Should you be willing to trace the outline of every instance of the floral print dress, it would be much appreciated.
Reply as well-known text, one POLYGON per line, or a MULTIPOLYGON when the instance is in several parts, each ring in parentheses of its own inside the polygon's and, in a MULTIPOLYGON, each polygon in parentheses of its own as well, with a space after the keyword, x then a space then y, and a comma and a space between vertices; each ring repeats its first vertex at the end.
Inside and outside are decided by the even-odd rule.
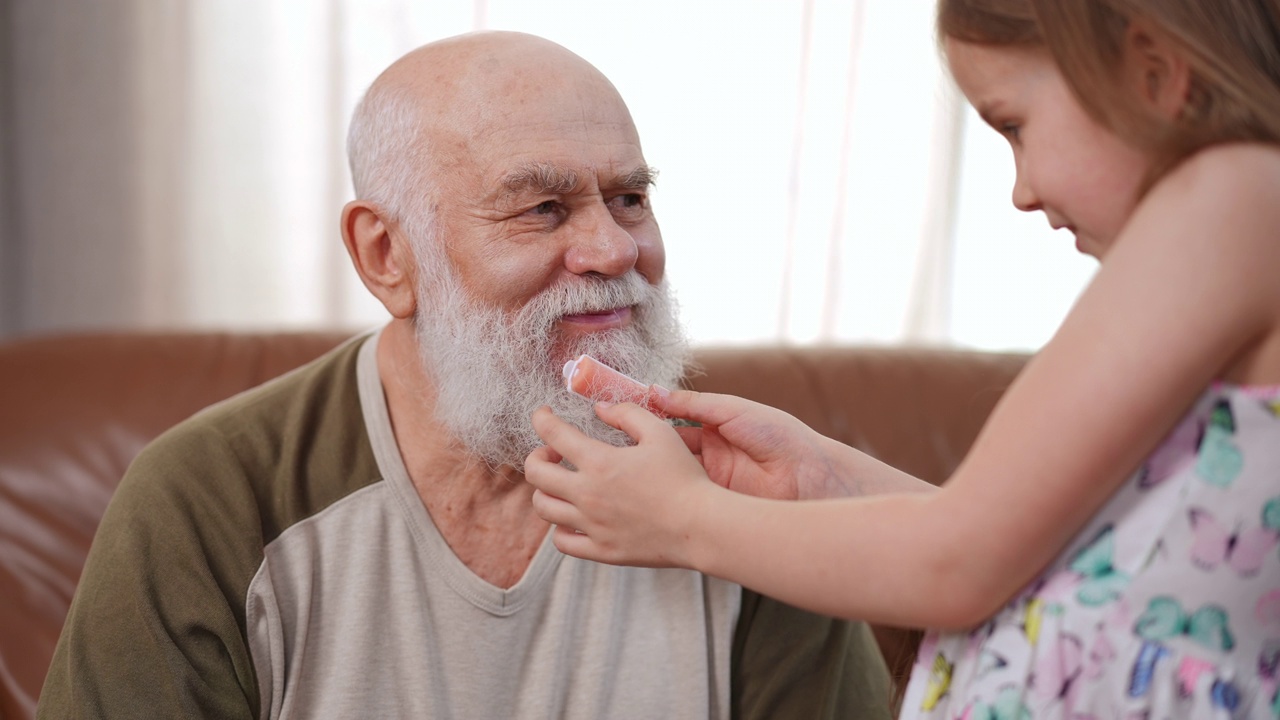
POLYGON ((926 635, 903 704, 902 717, 952 720, 1238 718, 1280 718, 1280 387, 1246 387, 1216 382, 1148 459, 1042 575, 992 619, 969 632, 926 635))

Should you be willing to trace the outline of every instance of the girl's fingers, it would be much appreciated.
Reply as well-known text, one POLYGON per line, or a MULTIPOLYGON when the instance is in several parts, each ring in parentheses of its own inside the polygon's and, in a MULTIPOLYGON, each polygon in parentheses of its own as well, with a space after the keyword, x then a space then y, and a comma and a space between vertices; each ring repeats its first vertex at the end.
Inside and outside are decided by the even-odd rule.
POLYGON ((582 520, 581 513, 571 504, 562 499, 551 495, 540 488, 534 491, 532 499, 532 505, 536 513, 544 520, 560 527, 566 527, 573 531, 582 520))
POLYGON ((530 461, 554 464, 559 464, 563 459, 559 452, 548 446, 541 446, 533 451, 526 459, 526 467, 530 461))
POLYGON ((703 429, 700 427, 676 427, 675 430, 691 453, 695 455, 701 455, 702 449, 703 429))
POLYGON ((665 433, 671 428, 670 424, 640 406, 633 403, 597 403, 595 407, 596 413, 604 422, 624 432, 637 442, 643 442, 654 433, 665 433))
POLYGON ((576 465, 581 465, 575 458, 580 458, 594 442, 576 428, 557 417, 548 407, 544 406, 534 412, 531 419, 535 431, 542 440, 564 459, 576 465))
POLYGON ((553 541, 562 552, 579 557, 585 557, 591 546, 588 537, 576 530, 587 522, 581 512, 562 496, 570 493, 579 479, 576 474, 559 464, 559 454, 550 447, 535 449, 526 459, 525 472, 526 480, 536 488, 531 499, 531 504, 536 514, 544 520, 556 526, 553 541))
MULTIPOLYGON (((565 502, 572 499, 579 480, 576 474, 560 464, 559 453, 552 448, 543 447, 535 450, 526 458, 524 470, 525 480, 541 492, 558 502, 565 502)), ((543 518, 553 522, 559 522, 545 516, 543 518)))
POLYGON ((533 506, 541 517, 554 525, 553 542, 557 549, 568 555, 590 560, 599 560, 601 555, 589 536, 575 529, 575 519, 580 520, 581 516, 573 506, 538 490, 533 495, 533 506))
POLYGON ((747 410, 751 402, 734 396, 698 392, 689 390, 673 390, 669 394, 657 396, 654 402, 655 406, 671 416, 693 421, 708 425, 723 425, 747 410))
POLYGON ((555 528, 553 536, 553 542, 557 549, 567 555, 589 560, 600 560, 599 553, 590 537, 564 525, 560 525, 555 528))

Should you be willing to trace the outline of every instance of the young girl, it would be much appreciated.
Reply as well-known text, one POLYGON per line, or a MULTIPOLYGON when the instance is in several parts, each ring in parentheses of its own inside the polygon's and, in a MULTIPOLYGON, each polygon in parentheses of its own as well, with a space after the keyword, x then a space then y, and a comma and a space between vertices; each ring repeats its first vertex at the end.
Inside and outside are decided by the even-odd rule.
POLYGON ((688 567, 729 579, 816 612, 929 629, 903 707, 907 717, 970 718, 1278 717, 1280 671, 1280 2, 1264 0, 941 0, 937 24, 954 79, 982 117, 1011 143, 1017 171, 1013 203, 1073 232, 1078 249, 1101 260, 1101 268, 1060 329, 1012 385, 956 473, 937 490, 817 434, 785 414, 733 397, 671 392, 662 409, 703 424, 702 430, 674 429, 635 405, 600 406, 597 413, 637 441, 618 449, 588 439, 543 409, 533 419, 547 445, 525 464, 538 512, 557 527, 555 544, 568 554, 613 563, 688 567), (839 494, 845 499, 780 503, 839 494))

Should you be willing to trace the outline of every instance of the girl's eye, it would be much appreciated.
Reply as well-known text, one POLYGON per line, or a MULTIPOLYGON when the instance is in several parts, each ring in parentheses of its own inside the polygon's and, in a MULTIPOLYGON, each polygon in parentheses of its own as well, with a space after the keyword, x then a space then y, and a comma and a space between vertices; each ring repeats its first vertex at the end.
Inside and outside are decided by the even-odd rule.
POLYGON ((1015 141, 1019 139, 1020 131, 1020 126, 1014 123, 1005 123, 1000 126, 999 132, 1010 140, 1015 141))

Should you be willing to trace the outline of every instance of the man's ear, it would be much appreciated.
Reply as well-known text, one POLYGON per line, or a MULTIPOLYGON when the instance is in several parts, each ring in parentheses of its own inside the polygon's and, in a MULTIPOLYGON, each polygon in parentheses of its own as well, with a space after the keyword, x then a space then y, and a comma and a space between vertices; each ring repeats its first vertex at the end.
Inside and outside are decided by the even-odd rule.
POLYGON ((376 205, 367 201, 358 200, 347 203, 341 217, 341 230, 345 246, 356 270, 366 288, 380 301, 393 317, 403 319, 411 317, 416 308, 415 281, 415 262, 406 239, 395 224, 387 219, 384 211, 376 205))
POLYGON ((1184 53, 1169 34, 1142 17, 1135 17, 1130 22, 1126 34, 1125 60, 1128 77, 1146 107, 1162 117, 1173 121, 1185 110, 1189 99, 1192 79, 1191 67, 1184 53))

